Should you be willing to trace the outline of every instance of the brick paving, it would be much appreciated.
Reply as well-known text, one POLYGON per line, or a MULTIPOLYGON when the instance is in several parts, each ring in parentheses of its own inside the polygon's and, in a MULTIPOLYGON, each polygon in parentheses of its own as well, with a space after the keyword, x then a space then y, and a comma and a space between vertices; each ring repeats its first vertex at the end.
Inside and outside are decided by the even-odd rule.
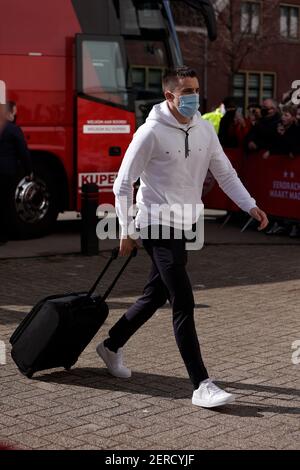
MULTIPOLYGON (((115 379, 108 374, 95 353, 95 346, 106 334, 109 328, 141 293, 150 265, 147 254, 141 249, 109 298, 110 314, 106 323, 70 372, 56 370, 36 374, 31 381, 19 374, 9 355, 9 337, 31 306, 40 298, 53 293, 81 290, 90 285, 109 253, 103 250, 98 257, 60 256, 26 259, 8 259, 0 261, 0 340, 5 341, 7 348, 7 365, 0 365, 0 441, 24 449, 300 449, 299 415, 300 411, 300 365, 291 364, 292 343, 300 338, 300 244, 259 243, 263 234, 254 233, 252 245, 230 244, 228 237, 229 230, 223 228, 224 244, 208 244, 199 252, 190 252, 188 269, 194 289, 196 306, 195 318, 204 356, 211 376, 216 379, 218 384, 235 393, 238 398, 234 404, 215 410, 206 410, 191 405, 192 389, 174 340, 169 303, 164 305, 154 316, 128 343, 125 349, 126 364, 132 368, 133 374, 129 380, 115 379)), ((117 261, 106 280, 110 279, 117 268, 117 261)))

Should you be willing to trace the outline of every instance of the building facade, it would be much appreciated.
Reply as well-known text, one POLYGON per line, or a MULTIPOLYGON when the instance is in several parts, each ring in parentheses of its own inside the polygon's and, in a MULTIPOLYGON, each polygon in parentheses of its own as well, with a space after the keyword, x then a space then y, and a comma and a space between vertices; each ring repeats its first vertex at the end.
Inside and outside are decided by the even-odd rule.
POLYGON ((280 100, 283 94, 290 90, 294 81, 300 79, 300 0, 288 0, 287 2, 278 0, 213 0, 217 16, 218 30, 218 39, 211 43, 206 37, 206 32, 201 14, 192 8, 182 6, 181 2, 172 2, 173 13, 185 63, 195 68, 199 75, 201 84, 202 104, 203 111, 209 111, 218 106, 225 96, 231 95, 235 96, 238 106, 245 110, 249 103, 260 103, 263 98, 273 97, 280 100))

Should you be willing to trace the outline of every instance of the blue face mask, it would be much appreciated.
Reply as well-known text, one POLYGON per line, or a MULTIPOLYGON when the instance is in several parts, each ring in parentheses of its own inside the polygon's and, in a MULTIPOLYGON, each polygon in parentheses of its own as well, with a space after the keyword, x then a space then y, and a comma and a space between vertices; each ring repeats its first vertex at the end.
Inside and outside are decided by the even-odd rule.
POLYGON ((199 95, 200 94, 196 93, 195 94, 181 95, 179 97, 179 103, 178 110, 182 116, 189 118, 192 118, 194 115, 198 110, 200 104, 199 101, 199 95))

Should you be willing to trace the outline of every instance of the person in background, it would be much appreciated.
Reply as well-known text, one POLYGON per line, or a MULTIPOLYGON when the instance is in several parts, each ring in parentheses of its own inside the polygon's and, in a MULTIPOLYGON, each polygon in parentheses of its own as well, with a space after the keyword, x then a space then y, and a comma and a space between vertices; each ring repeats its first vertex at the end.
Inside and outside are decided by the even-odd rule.
POLYGON ((235 134, 237 137, 239 146, 243 148, 244 141, 249 132, 252 127, 252 125, 251 121, 243 116, 241 108, 238 108, 236 112, 234 120, 235 128, 235 134))
POLYGON ((283 93, 279 105, 280 112, 282 112, 283 107, 287 105, 292 105, 294 104, 292 100, 293 94, 293 89, 289 89, 289 90, 283 93))
MULTIPOLYGON (((300 143, 299 128, 297 125, 297 110, 296 106, 292 104, 282 106, 282 116, 277 129, 278 133, 269 149, 263 154, 263 158, 267 159, 271 153, 280 154, 285 154, 294 159, 296 155, 300 153, 300 143)), ((271 227, 266 233, 268 235, 288 235, 292 238, 296 238, 300 236, 300 227, 298 223, 291 224, 290 221, 280 220, 276 220, 271 227)))
POLYGON ((277 126, 277 133, 273 140, 266 151, 263 155, 263 158, 266 159, 272 154, 285 154, 294 159, 296 154, 300 153, 300 147, 299 130, 296 124, 297 120, 296 118, 297 112, 297 107, 291 104, 287 104, 282 109, 282 116, 277 126))
POLYGON ((239 141, 237 133, 236 116, 237 108, 234 97, 226 97, 223 102, 225 109, 225 113, 220 122, 219 132, 218 134, 220 142, 223 148, 233 148, 238 147, 239 141))
POLYGON ((281 117, 279 111, 278 106, 276 101, 272 99, 265 99, 262 106, 261 111, 261 118, 257 121, 256 125, 252 127, 245 140, 245 146, 248 151, 254 151, 262 149, 268 149, 269 147, 277 136, 277 127, 281 117))
POLYGON ((242 126, 241 127, 241 144, 245 151, 246 152, 248 151, 247 142, 247 137, 252 129, 257 125, 261 118, 261 106, 257 103, 252 103, 248 105, 247 109, 247 113, 242 126))
POLYGON ((217 134, 219 133, 220 124, 221 120, 225 113, 225 108, 223 103, 221 103, 218 108, 217 108, 210 112, 201 115, 201 118, 210 122, 211 122, 214 127, 217 134))
POLYGON ((296 119, 296 124, 299 129, 300 125, 300 105, 297 106, 296 119))
POLYGON ((251 103, 253 104, 249 104, 247 108, 247 114, 246 121, 249 127, 249 130, 258 123, 261 118, 261 106, 257 103, 251 103))
POLYGON ((21 163, 26 176, 30 180, 33 178, 31 158, 24 135, 21 129, 12 122, 8 121, 7 116, 7 106, 2 104, 0 107, 0 215, 1 219, 0 232, 0 243, 4 243, 8 241, 9 227, 9 212, 11 204, 11 200, 13 200, 13 193, 16 183, 16 178, 19 172, 19 163, 21 163))
POLYGON ((15 101, 8 101, 7 104, 7 119, 8 121, 13 123, 16 124, 17 118, 17 105, 15 101))
MULTIPOLYGON (((292 238, 296 238, 300 237, 300 224, 298 223, 296 223, 292 225, 292 228, 289 234, 290 237, 292 238)), ((298 139, 297 141, 299 146, 300 142, 300 104, 296 106, 296 124, 298 135, 298 139)), ((298 155, 300 152, 299 147, 298 149, 298 155)))

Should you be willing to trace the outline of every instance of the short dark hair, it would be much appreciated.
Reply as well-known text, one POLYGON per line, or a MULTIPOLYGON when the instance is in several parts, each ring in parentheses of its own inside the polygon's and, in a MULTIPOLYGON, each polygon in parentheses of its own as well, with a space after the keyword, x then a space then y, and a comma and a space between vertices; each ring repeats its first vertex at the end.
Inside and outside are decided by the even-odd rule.
POLYGON ((252 103, 248 105, 247 108, 248 110, 252 108, 259 109, 261 109, 261 105, 257 103, 252 103))
POLYGON ((288 113, 292 115, 294 117, 296 117, 297 111, 297 109, 295 105, 291 104, 287 104, 282 107, 282 112, 284 113, 288 113))
POLYGON ((197 78, 197 74, 195 70, 194 69, 187 66, 182 66, 174 68, 171 69, 167 69, 163 76, 162 80, 162 84, 163 90, 170 89, 174 89, 178 83, 178 79, 183 78, 191 77, 192 78, 197 78))
POLYGON ((8 112, 13 112, 14 107, 18 106, 16 105, 18 104, 14 101, 11 100, 7 101, 6 107, 8 112))

